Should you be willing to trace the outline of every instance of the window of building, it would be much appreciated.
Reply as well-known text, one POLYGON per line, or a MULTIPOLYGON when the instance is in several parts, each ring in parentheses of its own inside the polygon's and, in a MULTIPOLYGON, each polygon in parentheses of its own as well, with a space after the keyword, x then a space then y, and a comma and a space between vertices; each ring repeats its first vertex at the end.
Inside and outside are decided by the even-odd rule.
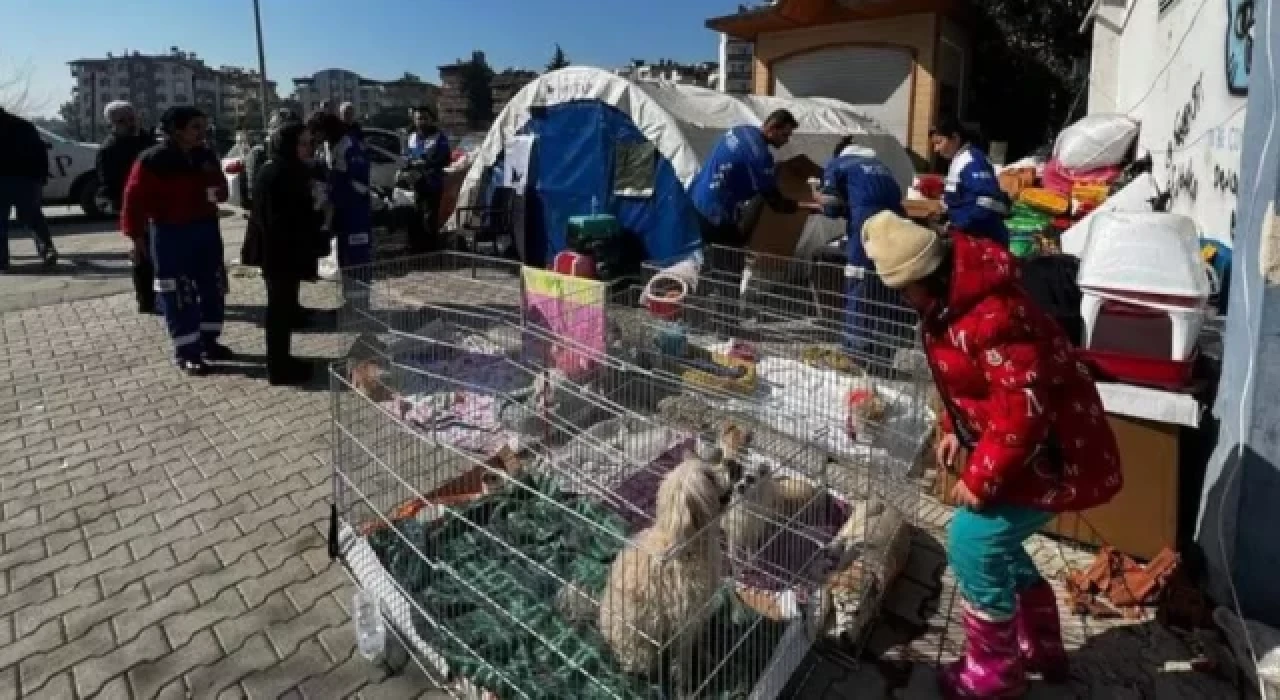
POLYGON ((187 85, 186 81, 180 80, 174 82, 174 89, 175 93, 185 93, 186 91, 187 85))
POLYGON ((174 102, 180 104, 184 104, 188 102, 188 97, 184 94, 176 94, 173 98, 174 102))

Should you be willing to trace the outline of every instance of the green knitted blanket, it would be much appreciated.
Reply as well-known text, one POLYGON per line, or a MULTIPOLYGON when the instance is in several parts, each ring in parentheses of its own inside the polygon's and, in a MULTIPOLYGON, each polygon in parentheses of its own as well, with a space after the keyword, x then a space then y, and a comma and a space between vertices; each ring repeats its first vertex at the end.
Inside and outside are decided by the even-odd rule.
MULTIPOLYGON (((419 635, 444 657, 452 671, 503 697, 515 696, 514 688, 537 700, 626 698, 659 700, 672 695, 653 681, 621 672, 595 627, 594 619, 576 622, 565 618, 554 604, 563 578, 596 596, 606 585, 609 566, 627 537, 624 520, 594 501, 561 492, 551 479, 537 474, 521 477, 529 490, 509 487, 427 525, 408 519, 394 531, 380 531, 368 539, 384 567, 440 627, 436 627, 414 611, 414 626, 419 635), (434 567, 416 553, 408 541, 443 566, 434 567), (600 526, 591 528, 574 514, 600 526)), ((786 627, 760 616, 739 601, 727 585, 718 596, 692 676, 699 684, 714 670, 716 674, 700 697, 728 700, 747 697, 786 627), (721 666, 736 640, 745 638, 740 650, 721 666)))

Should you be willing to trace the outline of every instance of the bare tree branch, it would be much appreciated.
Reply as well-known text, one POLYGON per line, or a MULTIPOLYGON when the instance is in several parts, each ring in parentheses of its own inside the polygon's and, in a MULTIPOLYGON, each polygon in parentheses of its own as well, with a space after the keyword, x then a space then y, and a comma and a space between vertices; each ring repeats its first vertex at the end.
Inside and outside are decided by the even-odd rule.
POLYGON ((38 98, 32 94, 31 86, 34 68, 30 60, 17 65, 0 65, 0 106, 10 113, 25 116, 30 116, 43 110, 48 104, 48 100, 38 98))

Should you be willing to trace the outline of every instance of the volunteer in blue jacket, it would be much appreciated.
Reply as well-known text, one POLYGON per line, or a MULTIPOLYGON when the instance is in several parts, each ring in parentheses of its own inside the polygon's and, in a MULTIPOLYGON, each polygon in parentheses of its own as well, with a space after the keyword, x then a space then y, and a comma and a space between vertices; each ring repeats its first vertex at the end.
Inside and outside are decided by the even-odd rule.
POLYGON ((861 233, 864 222, 882 211, 890 211, 905 217, 902 204, 904 197, 902 189, 887 166, 877 158, 873 150, 855 144, 852 136, 846 136, 837 145, 832 157, 826 165, 820 191, 824 214, 832 218, 845 217, 847 221, 847 260, 846 275, 847 307, 846 346, 850 351, 861 354, 870 348, 891 346, 882 339, 902 334, 902 328, 909 328, 910 321, 896 303, 896 293, 885 287, 874 274, 875 266, 864 250, 861 233))
MULTIPOLYGON (((370 184, 370 162, 359 131, 354 131, 337 116, 328 113, 314 115, 309 130, 321 135, 325 143, 329 199, 333 207, 331 231, 336 237, 338 263, 348 277, 354 273, 359 280, 372 260, 372 208, 370 184)), ((344 290, 350 299, 367 298, 367 289, 361 284, 358 288, 344 290)))
POLYGON ((444 168, 450 164, 451 152, 448 138, 437 125, 434 111, 428 107, 418 107, 413 114, 414 130, 409 137, 406 154, 410 162, 410 169, 417 175, 414 182, 415 202, 417 213, 415 224, 410 230, 410 247, 413 252, 426 252, 437 245, 441 223, 439 217, 444 184, 444 168))
POLYGON ((1001 188, 993 167, 983 152, 968 141, 957 119, 945 117, 930 132, 931 142, 934 152, 950 161, 943 199, 951 226, 969 234, 991 239, 1007 247, 1009 234, 1004 222, 1010 212, 1011 201, 1001 188))
POLYGON ((690 198, 700 216, 701 234, 704 244, 740 246, 746 243, 746 234, 739 225, 739 209, 756 195, 760 195, 771 208, 782 213, 793 213, 800 207, 817 211, 821 207, 815 203, 800 204, 780 194, 775 176, 773 155, 770 148, 780 148, 787 144, 798 123, 793 114, 786 110, 777 110, 769 115, 761 126, 744 125, 732 128, 718 142, 691 185, 690 198))

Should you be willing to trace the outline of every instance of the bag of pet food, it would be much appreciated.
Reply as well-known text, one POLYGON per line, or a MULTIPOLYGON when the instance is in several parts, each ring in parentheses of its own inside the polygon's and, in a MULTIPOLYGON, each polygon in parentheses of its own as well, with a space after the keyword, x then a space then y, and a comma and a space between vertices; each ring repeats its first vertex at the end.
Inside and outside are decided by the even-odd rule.
POLYGON ((1044 188, 1066 195, 1070 194, 1074 186, 1081 185, 1098 185, 1109 186, 1119 178, 1123 171, 1123 167, 1119 165, 1107 166, 1090 170, 1076 170, 1067 168, 1057 160, 1051 160, 1046 164, 1042 178, 1042 184, 1044 188))
POLYGON ((1078 170, 1088 170, 1121 164, 1127 157, 1138 135, 1139 123, 1127 116, 1118 114, 1097 114, 1083 118, 1060 133, 1054 148, 1054 158, 1067 168, 1078 170))

